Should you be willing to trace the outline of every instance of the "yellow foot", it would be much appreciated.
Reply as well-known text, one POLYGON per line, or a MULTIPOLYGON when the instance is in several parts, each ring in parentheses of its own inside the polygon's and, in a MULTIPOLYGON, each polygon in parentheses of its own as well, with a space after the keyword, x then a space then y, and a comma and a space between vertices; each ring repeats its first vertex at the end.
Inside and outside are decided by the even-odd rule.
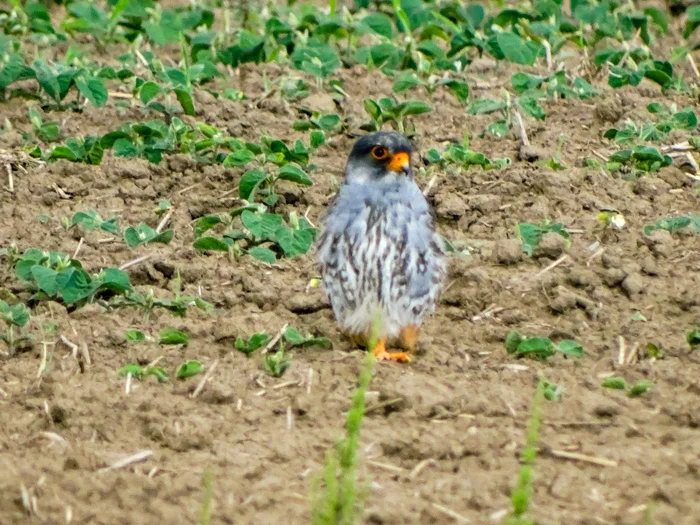
POLYGON ((418 341, 420 330, 417 326, 412 324, 413 325, 408 325, 401 330, 399 335, 399 339, 402 347, 410 352, 415 352, 418 341))
POLYGON ((409 362, 410 358, 406 352, 387 352, 385 348, 385 339, 380 339, 373 351, 374 355, 377 360, 384 361, 409 362))

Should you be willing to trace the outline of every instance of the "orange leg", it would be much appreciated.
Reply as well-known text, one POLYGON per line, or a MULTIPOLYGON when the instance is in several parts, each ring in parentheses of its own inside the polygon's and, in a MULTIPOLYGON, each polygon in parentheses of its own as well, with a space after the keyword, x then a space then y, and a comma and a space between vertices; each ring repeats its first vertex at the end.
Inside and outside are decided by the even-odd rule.
POLYGON ((418 326, 412 324, 405 327, 400 331, 399 337, 402 347, 411 352, 415 352, 420 332, 418 326))
POLYGON ((406 352, 387 352, 385 346, 385 338, 381 338, 373 349, 374 356, 379 360, 386 360, 400 362, 406 362, 410 361, 410 359, 406 352))

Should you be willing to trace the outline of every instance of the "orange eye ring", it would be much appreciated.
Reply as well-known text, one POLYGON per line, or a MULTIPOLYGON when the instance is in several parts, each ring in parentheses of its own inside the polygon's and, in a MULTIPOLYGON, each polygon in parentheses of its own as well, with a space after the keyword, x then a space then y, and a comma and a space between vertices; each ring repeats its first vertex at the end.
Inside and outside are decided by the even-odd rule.
POLYGON ((388 149, 382 146, 374 146, 371 151, 371 156, 377 160, 384 160, 388 159, 390 155, 388 149))

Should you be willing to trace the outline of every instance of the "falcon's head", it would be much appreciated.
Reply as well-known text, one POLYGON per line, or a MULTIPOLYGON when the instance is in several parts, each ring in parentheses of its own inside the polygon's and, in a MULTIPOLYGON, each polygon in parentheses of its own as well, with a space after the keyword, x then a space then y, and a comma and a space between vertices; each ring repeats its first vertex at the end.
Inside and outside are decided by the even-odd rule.
POLYGON ((355 144, 350 154, 346 169, 346 182, 364 184, 389 180, 395 180, 400 176, 412 178, 413 174, 410 165, 411 144, 404 135, 394 132, 378 132, 360 138, 355 144))

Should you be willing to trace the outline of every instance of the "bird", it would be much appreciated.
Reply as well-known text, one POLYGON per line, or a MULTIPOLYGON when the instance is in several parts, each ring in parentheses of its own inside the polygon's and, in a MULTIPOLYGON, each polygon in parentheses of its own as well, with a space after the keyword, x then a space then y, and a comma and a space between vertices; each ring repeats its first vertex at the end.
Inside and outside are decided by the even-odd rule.
POLYGON ((416 183, 411 166, 412 145, 404 135, 396 132, 380 131, 362 137, 355 142, 345 166, 345 180, 323 218, 317 248, 321 280, 337 323, 343 332, 359 345, 367 347, 375 329, 373 353, 378 360, 408 362, 416 349, 423 319, 434 311, 447 274, 447 260, 443 241, 437 231, 430 205, 416 183), (387 351, 394 346, 400 346, 404 351, 387 351))

